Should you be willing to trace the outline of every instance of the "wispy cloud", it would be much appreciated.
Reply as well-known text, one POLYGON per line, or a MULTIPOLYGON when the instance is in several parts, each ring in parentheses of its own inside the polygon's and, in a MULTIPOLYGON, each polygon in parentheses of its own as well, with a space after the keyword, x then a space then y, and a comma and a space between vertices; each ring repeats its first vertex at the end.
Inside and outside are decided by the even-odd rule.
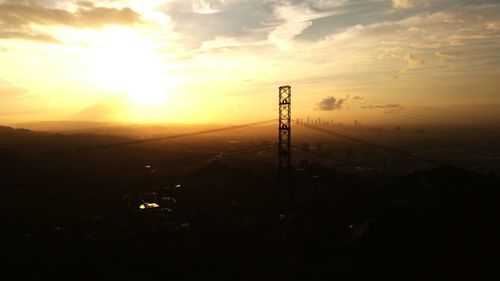
POLYGON ((429 5, 435 0, 393 0, 393 7, 396 8, 405 9, 412 8, 418 5, 429 5))
POLYGON ((21 3, 19 4, 12 4, 6 3, 0 4, 0 19, 5 27, 15 28, 27 26, 31 24, 44 25, 66 25, 74 27, 98 27, 109 24, 129 25, 140 22, 141 16, 130 8, 125 8, 121 9, 98 7, 88 4, 80 5, 76 11, 72 12, 66 10, 58 9, 48 8, 34 4, 30 4, 26 5, 21 3))
POLYGON ((414 0, 393 0, 393 6, 396 8, 400 8, 404 9, 414 7, 414 0))
POLYGON ((274 11, 275 17, 282 22, 269 34, 269 41, 277 46, 282 50, 288 50, 292 48, 293 44, 293 39, 300 34, 306 29, 312 25, 312 21, 321 18, 335 14, 332 12, 315 12, 310 9, 308 5, 304 4, 297 5, 285 4, 286 5, 275 6, 274 11))
POLYGON ((440 51, 436 52, 435 51, 435 55, 440 58, 445 59, 453 59, 457 58, 457 54, 455 53, 440 51))
POLYGON ((401 109, 403 108, 401 104, 386 104, 382 105, 369 105, 363 106, 360 108, 367 109, 401 109))
MULTIPOLYGON (((207 93, 206 97, 196 99, 214 100, 213 96, 236 92, 243 103, 258 106, 268 102, 249 93, 261 93, 281 81, 288 81, 293 84, 310 83, 319 89, 351 96, 352 102, 365 96, 369 99, 377 95, 378 108, 396 106, 382 101, 431 103, 435 98, 430 95, 460 94, 455 96, 465 97, 471 88, 476 93, 491 97, 499 84, 500 46, 500 4, 493 0, 472 1, 460 0, 334 0, 154 0, 142 1, 120 0, 89 0, 85 1, 41 0, 34 1, 0 0, 0 45, 3 75, 22 86, 31 76, 51 84, 64 85, 51 99, 55 101, 71 92, 68 81, 87 75, 84 69, 101 47, 107 45, 117 30, 134 36, 124 36, 124 44, 116 44, 118 48, 134 42, 151 52, 151 58, 160 77, 174 80, 179 93, 191 93, 201 89, 207 93), (39 71, 41 64, 52 70, 49 76, 39 71), (392 79, 405 74, 405 79, 392 79), (403 95, 410 89, 413 95, 403 95), (138 42, 126 38, 140 38, 138 42), (61 67, 52 62, 61 62, 61 67), (23 61, 23 68, 17 61, 23 61)), ((344 99, 330 97, 319 102, 313 98, 303 98, 309 110, 338 110, 350 103, 344 99)), ((82 95, 89 110, 104 115, 107 109, 96 99, 82 95)), ((75 82, 76 86, 94 94, 95 89, 75 82)), ((112 45, 105 55, 98 58, 114 56, 112 45)), ((41 93, 53 93, 47 86, 41 93)), ((226 106, 233 110, 233 104, 226 106)))
POLYGON ((44 28, 33 28, 33 26, 52 26, 54 25, 67 26, 75 28, 98 28, 108 24, 123 25, 131 25, 141 22, 141 15, 129 8, 118 9, 114 8, 96 7, 92 2, 86 1, 77 2, 75 11, 71 11, 57 8, 50 8, 43 6, 37 1, 9 1, 0 4, 0 39, 23 39, 44 42, 56 43, 60 41, 51 35, 39 30, 44 28))
POLYGON ((211 6, 210 2, 206 0, 193 0, 192 3, 192 7, 194 12, 200 14, 210 14, 217 13, 220 11, 216 9, 215 9, 211 6))
POLYGON ((410 53, 405 56, 405 60, 407 61, 407 68, 412 69, 420 68, 424 66, 425 64, 425 60, 416 56, 416 55, 410 53))
POLYGON ((41 42, 50 43, 59 43, 61 42, 54 37, 50 35, 41 33, 39 32, 35 32, 29 29, 24 29, 21 31, 1 31, 0 29, 0 39, 22 39, 41 42))
POLYGON ((326 9, 330 9, 343 6, 349 4, 351 0, 337 0, 333 1, 329 0, 307 0, 306 3, 307 3, 313 7, 319 9, 323 10, 326 9))
POLYGON ((406 63, 406 64, 394 77, 396 78, 403 74, 407 72, 408 70, 421 68, 425 66, 425 60, 413 54, 409 53, 404 56, 406 63))

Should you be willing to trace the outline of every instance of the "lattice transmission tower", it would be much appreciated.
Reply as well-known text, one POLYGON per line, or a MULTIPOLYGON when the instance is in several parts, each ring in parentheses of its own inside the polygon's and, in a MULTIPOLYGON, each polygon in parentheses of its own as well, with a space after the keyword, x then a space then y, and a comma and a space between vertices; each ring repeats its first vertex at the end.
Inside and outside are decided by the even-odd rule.
POLYGON ((291 106, 291 86, 280 86, 279 89, 279 156, 279 171, 283 172, 286 171, 290 172, 291 168, 291 106))

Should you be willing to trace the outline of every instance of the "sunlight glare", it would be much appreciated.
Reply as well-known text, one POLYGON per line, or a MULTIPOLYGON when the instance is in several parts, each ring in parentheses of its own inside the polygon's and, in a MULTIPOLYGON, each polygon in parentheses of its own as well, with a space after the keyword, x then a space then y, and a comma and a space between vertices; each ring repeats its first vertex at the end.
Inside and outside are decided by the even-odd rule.
POLYGON ((104 30, 92 39, 93 43, 96 47, 93 50, 93 67, 92 80, 96 81, 98 85, 110 90, 126 93, 131 101, 135 104, 141 106, 160 106, 165 104, 167 97, 167 91, 169 87, 169 81, 164 72, 162 57, 156 53, 152 40, 140 35, 129 29, 116 27, 104 30))

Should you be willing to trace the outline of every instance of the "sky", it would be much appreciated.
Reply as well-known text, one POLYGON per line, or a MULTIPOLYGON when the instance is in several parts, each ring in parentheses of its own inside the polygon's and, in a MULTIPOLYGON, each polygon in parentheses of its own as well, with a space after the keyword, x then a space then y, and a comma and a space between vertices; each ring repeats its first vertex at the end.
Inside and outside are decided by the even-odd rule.
POLYGON ((148 123, 233 123, 264 120, 277 117, 278 86, 292 85, 292 113, 295 118, 318 117, 345 122, 356 119, 362 122, 401 122, 392 112, 412 112, 454 121, 493 122, 500 117, 500 15, 500 0, 238 0, 102 0, 84 1, 62 0, 0 0, 0 124, 54 120, 148 123))

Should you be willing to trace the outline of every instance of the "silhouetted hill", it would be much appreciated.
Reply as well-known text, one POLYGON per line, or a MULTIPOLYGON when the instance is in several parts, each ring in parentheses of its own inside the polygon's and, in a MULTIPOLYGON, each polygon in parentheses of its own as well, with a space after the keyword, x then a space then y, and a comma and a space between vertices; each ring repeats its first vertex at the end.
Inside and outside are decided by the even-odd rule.
POLYGON ((67 135, 43 132, 36 132, 25 129, 16 129, 4 126, 0 126, 0 148, 5 149, 14 149, 21 153, 25 152, 27 153, 40 152, 50 150, 62 150, 73 149, 81 147, 114 143, 117 143, 131 140, 130 138, 107 135, 83 134, 75 134, 67 135))
POLYGON ((74 148, 126 141, 131 139, 109 135, 79 134, 66 135, 0 127, 0 194, 2 210, 0 217, 7 227, 0 235, 5 244, 10 268, 27 269, 33 277, 46 275, 84 273, 79 280, 98 276, 113 276, 121 280, 133 279, 158 280, 168 274, 169 280, 242 280, 298 280, 477 280, 496 261, 495 256, 500 250, 498 219, 500 212, 498 178, 452 166, 446 166, 423 169, 406 174, 385 174, 381 171, 353 168, 338 169, 309 159, 301 161, 300 155, 294 154, 300 164, 292 177, 292 186, 276 177, 276 152, 274 148, 265 152, 226 157, 220 151, 250 147, 261 143, 256 141, 230 142, 233 138, 197 138, 155 143, 84 150, 74 148), (143 207, 148 203, 157 203, 158 207, 149 209, 143 207))
MULTIPOLYGON (((365 211, 365 218, 358 223, 364 227, 359 247, 362 251, 390 255, 403 256, 407 255, 417 257, 414 261, 430 272, 435 271, 452 272, 449 266, 460 264, 467 267, 456 272, 479 272, 481 268, 490 264, 480 262, 481 259, 492 259, 500 250, 500 244, 497 238, 500 234, 500 228, 497 219, 500 215, 499 200, 500 196, 498 178, 488 176, 451 166, 445 166, 417 171, 400 179, 375 197, 373 207, 365 211)), ((452 274, 457 279, 467 279, 475 276, 461 276, 452 274)))
POLYGON ((20 136, 31 136, 36 135, 36 133, 27 129, 15 129, 11 127, 5 126, 0 126, 0 136, 5 137, 9 136, 10 135, 15 136, 13 135, 20 136))
MULTIPOLYGON (((152 124, 103 123, 96 122, 74 121, 43 121, 45 122, 24 123, 12 125, 13 128, 27 129, 39 132, 45 132, 67 134, 111 135, 116 136, 132 138, 156 138, 176 134, 180 134, 207 130, 217 128, 221 128, 234 125, 235 124, 190 124, 174 123, 152 124)), ((236 130, 228 132, 219 132, 216 137, 234 138, 231 140, 241 141, 242 139, 268 137, 275 137, 269 133, 274 131, 274 125, 272 129, 268 126, 256 126, 254 127, 249 127, 244 130, 236 130)))
POLYGON ((390 202, 398 202, 402 204, 407 204, 425 211, 436 211, 464 205, 464 200, 469 200, 475 194, 483 196, 487 199, 497 191, 496 184, 498 183, 496 178, 484 175, 476 172, 453 166, 442 166, 434 168, 416 171, 402 178, 386 191, 384 200, 390 202))
POLYGON ((92 129, 106 127, 111 127, 117 124, 111 123, 98 122, 84 121, 43 121, 41 122, 35 122, 23 123, 15 124, 14 127, 19 128, 23 128, 31 130, 38 131, 58 132, 79 130, 92 129))

